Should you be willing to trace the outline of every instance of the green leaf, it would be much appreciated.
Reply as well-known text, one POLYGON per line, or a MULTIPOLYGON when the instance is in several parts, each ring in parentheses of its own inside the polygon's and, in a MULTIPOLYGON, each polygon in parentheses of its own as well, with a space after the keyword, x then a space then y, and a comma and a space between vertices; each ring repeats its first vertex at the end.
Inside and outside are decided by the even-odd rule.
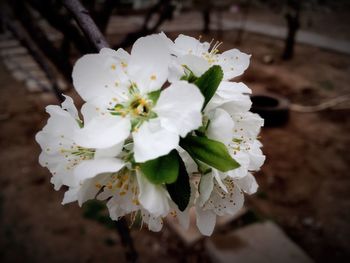
POLYGON ((152 99, 153 105, 155 105, 159 98, 161 92, 160 88, 159 90, 153 91, 147 94, 148 97, 151 101, 152 99))
POLYGON ((220 66, 216 65, 214 65, 209 69, 195 81, 194 82, 195 85, 199 88, 203 95, 205 99, 205 101, 203 107, 204 108, 213 96, 215 93, 219 85, 223 78, 223 72, 220 66))
POLYGON ((139 164, 141 170, 148 180, 154 184, 161 184, 165 183, 169 184, 175 182, 178 176, 179 172, 179 163, 176 150, 173 150, 168 154, 149 161, 139 164))
POLYGON ((166 185, 168 191, 172 200, 176 203, 180 211, 184 211, 188 205, 190 199, 191 191, 188 173, 187 173, 185 165, 178 153, 177 152, 177 156, 179 164, 179 173, 177 179, 174 183, 166 185))
POLYGON ((198 167, 199 172, 203 174, 204 175, 210 173, 212 170, 209 166, 202 162, 194 158, 193 158, 196 163, 198 167))
POLYGON ((203 137, 199 137, 190 135, 180 140, 180 146, 188 152, 192 158, 196 159, 202 162, 223 172, 229 171, 240 167, 240 164, 235 161, 230 155, 226 147, 223 143, 203 137))

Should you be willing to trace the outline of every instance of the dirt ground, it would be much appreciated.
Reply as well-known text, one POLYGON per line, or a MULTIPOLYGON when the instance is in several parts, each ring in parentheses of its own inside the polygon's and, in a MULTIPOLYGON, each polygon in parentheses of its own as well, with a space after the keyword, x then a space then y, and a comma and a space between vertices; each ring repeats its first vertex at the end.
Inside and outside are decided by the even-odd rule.
MULTIPOLYGON (((314 113, 303 113, 291 112, 288 124, 283 127, 263 129, 261 136, 267 160, 261 171, 255 175, 260 185, 259 192, 248 199, 247 205, 260 217, 273 220, 279 224, 295 242, 299 245, 317 262, 345 262, 345 258, 350 255, 350 178, 349 174, 350 154, 350 126, 349 109, 314 113)), ((63 191, 55 192, 49 182, 50 176, 47 170, 40 167, 37 160, 40 150, 34 139, 35 134, 45 124, 47 116, 44 111, 44 107, 48 100, 43 100, 39 94, 29 94, 21 83, 16 82, 0 63, 0 148, 0 262, 122 262, 124 258, 124 251, 115 230, 109 229, 95 221, 83 217, 83 211, 75 204, 61 206, 63 191)), ((350 57, 306 46, 297 46, 295 58, 289 62, 282 62, 279 58, 283 45, 281 41, 273 40, 256 35, 246 34, 244 38, 244 44, 238 48, 253 55, 252 64, 243 79, 255 92, 265 90, 285 96, 294 103, 312 105, 337 96, 349 93, 350 71, 350 57), (274 63, 266 65, 262 59, 267 55, 274 57, 274 63)), ((189 262, 210 262, 201 242, 192 248, 186 248, 169 228, 165 227, 161 233, 152 233, 145 230, 132 229, 132 234, 141 262, 181 262, 185 259, 189 262)), ((231 40, 235 38, 234 33, 224 33, 222 50, 234 47, 231 40)), ((193 36, 200 35, 194 31, 193 36)))

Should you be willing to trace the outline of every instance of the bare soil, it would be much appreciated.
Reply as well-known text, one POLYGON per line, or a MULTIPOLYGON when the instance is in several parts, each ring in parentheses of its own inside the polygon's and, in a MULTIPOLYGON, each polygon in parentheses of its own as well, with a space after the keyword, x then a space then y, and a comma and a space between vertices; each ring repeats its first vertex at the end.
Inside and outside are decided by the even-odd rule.
MULTIPOLYGON (((39 166, 37 160, 40 150, 34 139, 35 133, 42 128, 46 121, 47 116, 44 111, 45 104, 54 103, 45 96, 28 93, 23 85, 13 80, 0 63, 0 148, 0 262, 124 262, 124 251, 116 231, 94 221, 83 217, 83 211, 75 204, 61 206, 63 191, 55 192, 49 182, 50 176, 48 171, 39 166)), ((273 220, 283 227, 287 234, 317 262, 344 262, 345 257, 350 255, 350 178, 349 174, 350 154, 350 125, 349 110, 338 110, 313 113, 303 113, 291 112, 289 121, 286 126, 275 128, 264 128, 261 135, 267 160, 261 171, 255 175, 260 185, 259 193, 247 199, 248 206, 261 217, 273 220)), ((279 59, 283 46, 282 42, 246 33, 241 49, 252 54, 252 64, 243 79, 255 92, 265 90, 285 96, 294 103, 312 105, 337 96, 349 93, 350 71, 350 57, 323 51, 319 49, 306 46, 297 45, 295 58, 291 61, 285 62, 279 59), (274 63, 266 65, 262 62, 265 55, 274 57, 274 63)), ((181 262, 185 260, 192 262, 208 262, 209 260, 201 242, 192 248, 186 248, 169 228, 165 227, 161 233, 152 233, 145 230, 132 229, 132 234, 139 256, 140 262, 181 262)), ((222 49, 233 48, 235 33, 225 33, 222 49)), ((193 36, 198 36, 199 32, 193 32, 193 36)))

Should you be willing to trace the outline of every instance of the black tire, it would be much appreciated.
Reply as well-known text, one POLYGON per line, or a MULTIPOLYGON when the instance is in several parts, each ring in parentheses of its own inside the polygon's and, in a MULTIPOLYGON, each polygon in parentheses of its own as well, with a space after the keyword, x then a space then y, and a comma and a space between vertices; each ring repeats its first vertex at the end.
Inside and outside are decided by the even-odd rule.
POLYGON ((260 93, 251 95, 252 105, 251 111, 260 115, 265 121, 264 127, 274 127, 284 125, 288 121, 289 117, 289 107, 290 103, 287 99, 278 95, 270 93, 260 93))

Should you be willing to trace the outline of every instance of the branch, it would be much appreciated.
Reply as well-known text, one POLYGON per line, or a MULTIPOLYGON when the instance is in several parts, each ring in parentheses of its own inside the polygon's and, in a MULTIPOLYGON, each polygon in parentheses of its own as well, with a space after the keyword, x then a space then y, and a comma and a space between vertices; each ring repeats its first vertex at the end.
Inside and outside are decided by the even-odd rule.
POLYGON ((92 19, 89 13, 78 0, 62 0, 63 4, 72 14, 74 18, 85 35, 91 43, 96 49, 98 51, 103 48, 105 47, 109 47, 109 45, 104 37, 92 19))

